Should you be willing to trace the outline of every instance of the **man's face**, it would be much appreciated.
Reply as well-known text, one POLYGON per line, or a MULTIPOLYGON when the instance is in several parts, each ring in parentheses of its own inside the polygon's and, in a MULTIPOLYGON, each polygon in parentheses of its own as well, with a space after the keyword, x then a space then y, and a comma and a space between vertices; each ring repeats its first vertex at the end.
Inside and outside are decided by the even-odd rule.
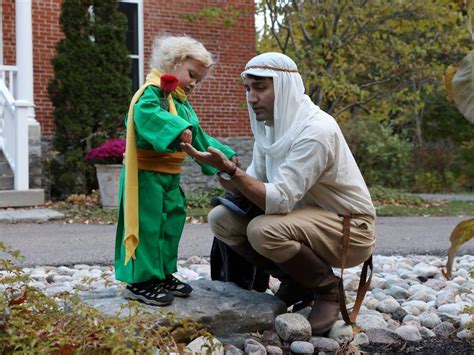
POLYGON ((255 112, 257 121, 268 121, 273 122, 274 110, 274 92, 273 79, 269 77, 261 77, 249 76, 244 79, 244 85, 248 95, 247 99, 254 112, 255 112))
POLYGON ((186 95, 190 94, 199 82, 208 74, 209 68, 205 67, 202 63, 194 59, 190 58, 185 60, 178 66, 169 73, 175 76, 178 80, 178 85, 185 91, 186 95))

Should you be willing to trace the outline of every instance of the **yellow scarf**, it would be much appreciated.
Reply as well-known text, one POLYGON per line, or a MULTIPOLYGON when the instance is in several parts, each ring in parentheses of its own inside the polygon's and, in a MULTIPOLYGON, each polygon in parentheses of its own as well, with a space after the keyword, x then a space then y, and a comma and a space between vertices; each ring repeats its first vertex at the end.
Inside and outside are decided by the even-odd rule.
MULTIPOLYGON (((134 106, 147 87, 151 85, 160 87, 160 78, 162 74, 159 70, 154 69, 147 75, 145 84, 140 87, 133 97, 130 104, 128 114, 126 143, 125 162, 126 166, 124 200, 125 230, 124 246, 125 244, 125 266, 131 258, 136 259, 135 251, 139 243, 139 227, 138 204, 138 171, 137 154, 136 137, 134 125, 134 106)), ((183 90, 178 87, 172 94, 182 102, 186 101, 186 96, 183 90)), ((171 94, 167 97, 169 104, 169 113, 177 115, 176 108, 171 94)))

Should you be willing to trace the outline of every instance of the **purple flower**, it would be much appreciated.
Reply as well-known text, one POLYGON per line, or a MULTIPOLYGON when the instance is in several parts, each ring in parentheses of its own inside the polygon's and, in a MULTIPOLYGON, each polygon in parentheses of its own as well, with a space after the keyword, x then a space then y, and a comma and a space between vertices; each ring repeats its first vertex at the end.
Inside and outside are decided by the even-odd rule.
POLYGON ((96 163, 103 164, 121 164, 123 160, 123 155, 125 151, 125 139, 112 139, 105 142, 101 145, 89 151, 86 155, 85 159, 96 163))

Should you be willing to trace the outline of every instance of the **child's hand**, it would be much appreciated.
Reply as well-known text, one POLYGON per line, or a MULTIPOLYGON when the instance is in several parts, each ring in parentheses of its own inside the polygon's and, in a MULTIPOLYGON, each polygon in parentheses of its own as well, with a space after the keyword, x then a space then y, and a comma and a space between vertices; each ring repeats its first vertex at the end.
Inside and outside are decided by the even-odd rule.
POLYGON ((183 143, 186 143, 191 144, 192 142, 192 133, 190 129, 186 129, 181 133, 180 138, 183 143))

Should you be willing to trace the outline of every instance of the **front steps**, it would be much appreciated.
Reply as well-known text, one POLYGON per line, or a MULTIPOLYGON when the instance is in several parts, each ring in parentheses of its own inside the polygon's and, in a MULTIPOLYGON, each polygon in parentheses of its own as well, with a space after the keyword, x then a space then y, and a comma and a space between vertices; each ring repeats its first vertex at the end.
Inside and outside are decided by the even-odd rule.
POLYGON ((22 191, 14 190, 14 180, 13 173, 9 165, 4 156, 2 151, 0 151, 0 208, 15 207, 22 207, 43 205, 45 200, 44 190, 40 189, 31 189, 22 191))

